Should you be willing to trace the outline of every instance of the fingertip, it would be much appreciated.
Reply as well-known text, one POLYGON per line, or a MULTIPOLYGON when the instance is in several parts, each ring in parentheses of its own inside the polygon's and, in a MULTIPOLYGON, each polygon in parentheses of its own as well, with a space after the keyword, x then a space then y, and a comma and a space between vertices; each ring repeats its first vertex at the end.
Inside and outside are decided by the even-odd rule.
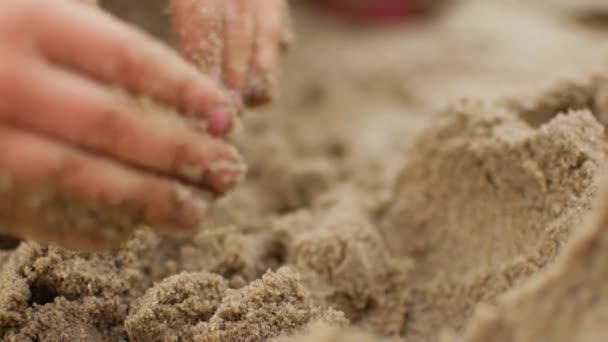
POLYGON ((269 103, 273 100, 273 94, 276 90, 276 74, 272 72, 266 72, 258 70, 254 73, 249 75, 244 92, 244 98, 245 104, 249 107, 257 107, 265 105, 269 103))
POLYGON ((174 211, 175 215, 175 221, 178 226, 177 228, 191 229, 196 227, 201 224, 205 216, 209 209, 209 202, 212 196, 201 193, 197 194, 192 191, 180 186, 177 191, 178 203, 176 210, 174 211))
POLYGON ((206 119, 208 123, 209 132, 214 135, 224 135, 228 133, 231 129, 233 125, 235 114, 232 112, 225 109, 217 109, 210 111, 207 115, 206 119))
POLYGON ((234 100, 229 91, 225 89, 212 79, 201 75, 199 75, 195 81, 183 82, 182 93, 182 97, 185 104, 182 113, 187 116, 201 120, 209 133, 216 136, 222 136, 227 134, 232 128, 233 122, 239 111, 239 104, 234 100))
POLYGON ((223 194, 234 188, 237 184, 241 182, 246 173, 246 165, 241 161, 219 160, 210 166, 210 171, 207 181, 208 185, 212 188, 212 190, 219 194, 223 194))
POLYGON ((168 232, 175 232, 192 230, 199 226, 203 221, 209 209, 213 196, 209 193, 202 192, 186 186, 180 183, 169 184, 169 192, 165 192, 166 197, 161 197, 164 203, 156 203, 147 207, 146 223, 156 229, 164 230, 168 232))
POLYGON ((204 183, 216 194, 223 194, 230 190, 235 186, 243 179, 247 169, 245 162, 237 149, 230 145, 220 142, 222 145, 221 154, 214 158, 207 164, 204 183))

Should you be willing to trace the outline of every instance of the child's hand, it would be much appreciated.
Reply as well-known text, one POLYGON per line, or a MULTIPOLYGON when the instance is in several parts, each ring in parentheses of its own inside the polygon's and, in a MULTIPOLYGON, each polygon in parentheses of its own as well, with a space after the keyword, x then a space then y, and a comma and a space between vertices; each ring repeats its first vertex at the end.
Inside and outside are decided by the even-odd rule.
POLYGON ((277 65, 280 49, 284 47, 289 39, 289 20, 286 0, 169 0, 174 19, 175 27, 182 52, 190 60, 215 79, 220 80, 235 93, 237 98, 250 105, 261 104, 270 100, 271 74, 277 65))
MULTIPOLYGON (((232 186, 242 173, 240 158, 234 149, 218 137, 229 131, 236 110, 232 98, 219 86, 162 44, 99 10, 72 0, 2 0, 0 7, 0 217, 10 208, 10 185, 15 183, 31 187, 50 188, 71 198, 114 205, 126 204, 148 224, 190 227, 197 225, 206 202, 192 193, 199 191, 223 192, 232 186), (164 103, 191 117, 146 115, 141 103, 115 89, 116 85, 164 103), (195 129, 188 122, 194 117, 206 122, 210 135, 195 129), (177 181, 194 191, 179 190, 177 181)), ((264 66, 273 58, 262 54, 264 66)))

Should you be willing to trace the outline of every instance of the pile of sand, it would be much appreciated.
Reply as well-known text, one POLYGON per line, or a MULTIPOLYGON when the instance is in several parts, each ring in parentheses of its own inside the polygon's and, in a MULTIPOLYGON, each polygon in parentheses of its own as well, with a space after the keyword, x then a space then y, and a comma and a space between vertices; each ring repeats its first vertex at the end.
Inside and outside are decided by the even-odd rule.
MULTIPOLYGON (((0 237, 0 339, 14 341, 116 341, 377 342, 381 341, 448 342, 601 341, 608 335, 604 322, 608 317, 608 241, 605 229, 608 182, 603 183, 607 147, 603 124, 608 123, 608 87, 604 78, 559 85, 537 97, 514 96, 486 74, 491 69, 516 87, 532 82, 528 71, 514 77, 508 67, 517 60, 503 57, 503 45, 539 56, 524 42, 506 39, 511 28, 490 24, 494 39, 470 36, 470 28, 484 21, 456 5, 434 26, 407 27, 409 45, 389 50, 417 62, 440 57, 442 63, 418 64, 399 79, 383 64, 358 56, 328 67, 310 63, 310 75, 295 71, 286 75, 284 100, 268 113, 249 116, 237 143, 250 165, 248 179, 236 191, 220 201, 207 222, 193 237, 169 237, 141 227, 119 250, 102 253, 75 252, 53 246, 0 237), (438 114, 429 115, 428 99, 446 99, 464 84, 466 78, 482 96, 505 93, 498 105, 464 100, 438 114), (461 51, 478 51, 478 44, 497 44, 472 62, 457 53, 442 64, 453 40, 462 45, 461 51), (426 33, 444 44, 430 44, 426 33)), ((381 48, 402 36, 401 31, 381 36, 387 43, 349 27, 347 34, 320 36, 308 41, 290 62, 299 65, 325 49, 335 54, 360 49, 359 42, 381 48)), ((591 38, 571 27, 560 32, 550 19, 523 15, 522 27, 565 44, 580 40, 581 51, 591 38)), ((465 2, 491 17, 522 15, 515 4, 498 6, 472 0, 465 2)), ((394 68, 410 63, 380 55, 374 56, 394 68)), ((303 23, 313 33, 318 24, 304 16, 303 23)), ((547 80, 556 77, 553 64, 546 66, 547 80)), ((597 57, 579 52, 581 59, 597 57)), ((337 27, 335 23, 324 24, 324 29, 337 27)))

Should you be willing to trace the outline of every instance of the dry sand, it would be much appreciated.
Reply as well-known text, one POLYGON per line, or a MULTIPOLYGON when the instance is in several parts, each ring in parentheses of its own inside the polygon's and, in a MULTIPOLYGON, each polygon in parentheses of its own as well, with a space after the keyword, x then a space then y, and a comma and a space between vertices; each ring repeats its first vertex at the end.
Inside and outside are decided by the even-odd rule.
POLYGON ((608 223, 607 218, 608 182, 605 178, 606 141, 603 124, 608 122, 608 86, 603 78, 591 77, 608 69, 608 22, 596 0, 591 8, 564 6, 563 2, 495 1, 458 1, 436 16, 401 27, 364 30, 298 7, 296 21, 300 38, 286 64, 281 101, 259 113, 249 113, 237 142, 251 165, 248 179, 240 188, 219 202, 207 224, 192 238, 167 237, 143 228, 117 252, 78 253, 51 246, 0 237, 0 336, 7 341, 211 341, 339 342, 344 341, 471 342, 608 341, 608 223))

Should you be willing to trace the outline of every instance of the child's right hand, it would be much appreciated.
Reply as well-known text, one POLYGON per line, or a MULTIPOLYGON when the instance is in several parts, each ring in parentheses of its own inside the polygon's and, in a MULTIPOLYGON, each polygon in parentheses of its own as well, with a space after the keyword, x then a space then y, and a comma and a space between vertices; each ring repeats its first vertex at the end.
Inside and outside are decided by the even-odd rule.
POLYGON ((198 192, 224 192, 233 186, 242 173, 242 164, 237 152, 221 138, 230 128, 236 109, 232 97, 216 82, 202 74, 169 48, 97 8, 71 0, 2 0, 0 7, 0 216, 4 218, 11 214, 11 184, 19 184, 34 188, 51 189, 73 199, 117 206, 127 205, 148 224, 195 228, 207 203, 194 194, 198 192), (133 97, 115 91, 116 85, 166 104, 191 117, 146 115, 145 111, 133 97), (206 134, 186 123, 194 118, 205 122, 209 128, 206 134))

